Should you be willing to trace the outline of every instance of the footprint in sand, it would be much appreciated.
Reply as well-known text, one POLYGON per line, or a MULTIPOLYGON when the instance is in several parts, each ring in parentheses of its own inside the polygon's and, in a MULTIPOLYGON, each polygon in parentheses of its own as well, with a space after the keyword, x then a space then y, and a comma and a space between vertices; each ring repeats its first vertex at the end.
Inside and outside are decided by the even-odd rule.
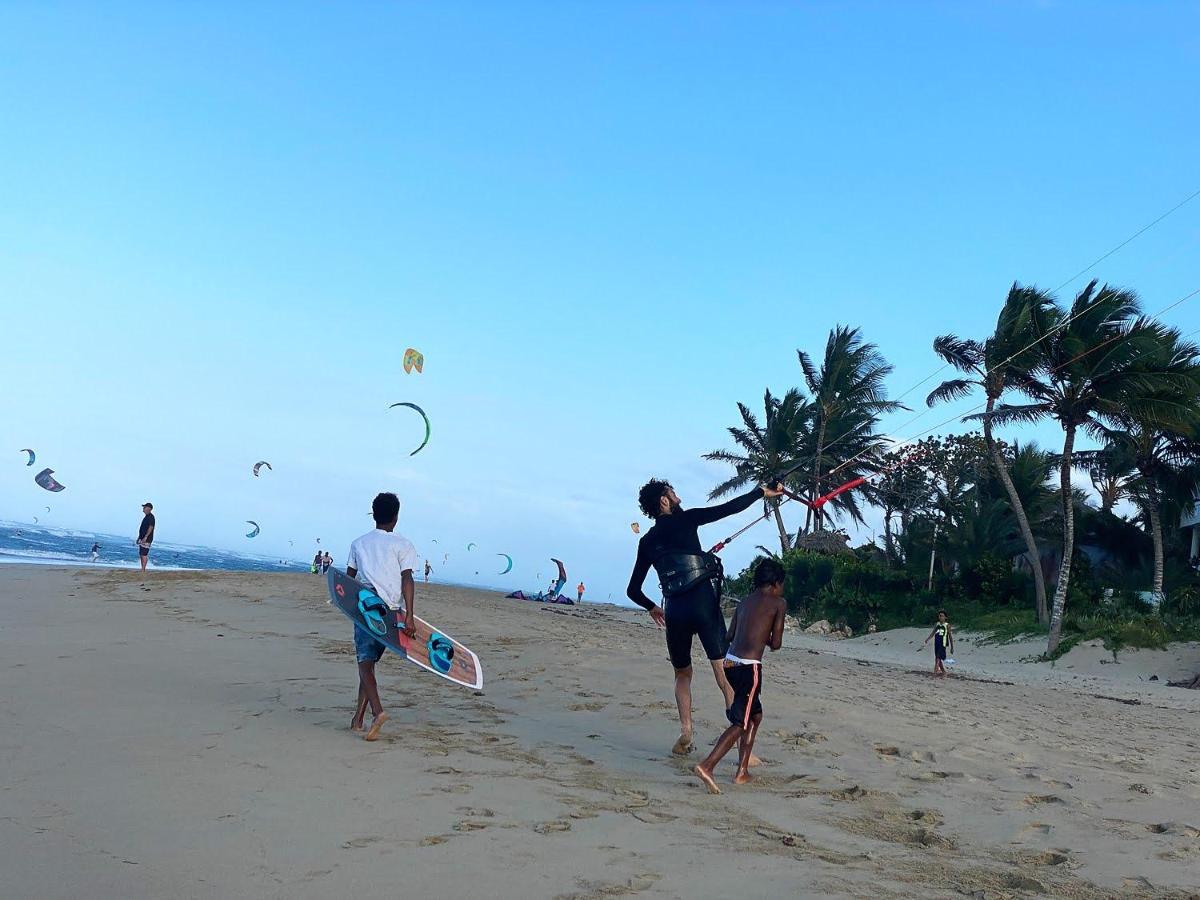
POLYGON ((677 816, 650 809, 640 809, 631 812, 632 817, 648 824, 662 824, 677 819, 677 816))
POLYGON ((567 708, 571 711, 588 711, 592 712, 599 711, 605 708, 607 704, 603 702, 588 702, 586 703, 580 703, 570 704, 567 708))
POLYGON ((468 817, 477 818, 492 818, 496 815, 493 810, 485 808, 459 807, 457 811, 468 817))
POLYGON ((464 819, 454 824, 452 827, 453 831, 464 832, 482 830, 488 827, 490 823, 474 821, 468 819, 464 819))
POLYGON ((450 839, 451 835, 431 835, 421 839, 418 845, 423 847, 428 846, 432 846, 444 843, 450 839))
POLYGON ((364 836, 350 840, 342 844, 343 849, 357 849, 366 847, 384 839, 377 836, 364 836))
POLYGON ((535 832, 543 835, 553 833, 570 831, 572 826, 570 822, 565 820, 556 820, 552 821, 539 823, 532 827, 535 832))
POLYGON ((899 748, 892 746, 877 746, 874 748, 876 753, 883 757, 896 757, 900 753, 899 748))

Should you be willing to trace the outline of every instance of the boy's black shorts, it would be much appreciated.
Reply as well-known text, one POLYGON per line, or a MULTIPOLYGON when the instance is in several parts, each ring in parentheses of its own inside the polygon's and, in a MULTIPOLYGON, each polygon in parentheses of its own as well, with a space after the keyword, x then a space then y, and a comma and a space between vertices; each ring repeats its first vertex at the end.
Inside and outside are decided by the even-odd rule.
POLYGON ((752 718, 761 715, 762 707, 760 702, 762 683, 762 664, 732 664, 724 670, 727 680, 736 693, 732 706, 727 711, 727 717, 731 723, 745 728, 749 727, 752 718))

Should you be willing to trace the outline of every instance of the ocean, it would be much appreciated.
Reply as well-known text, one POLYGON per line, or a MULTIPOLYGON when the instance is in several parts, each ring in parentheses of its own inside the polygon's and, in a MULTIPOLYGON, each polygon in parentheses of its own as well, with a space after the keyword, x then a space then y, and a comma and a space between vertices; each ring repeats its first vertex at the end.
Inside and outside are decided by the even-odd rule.
MULTIPOLYGON (((139 564, 136 544, 131 537, 0 521, 0 563, 26 563, 56 565, 94 565, 123 568, 136 568, 139 564), (90 551, 93 543, 99 543, 101 548, 97 563, 90 562, 90 551)), ((149 567, 157 569, 209 569, 278 572, 308 572, 308 565, 296 561, 243 554, 201 546, 183 545, 156 541, 151 551, 149 567)))

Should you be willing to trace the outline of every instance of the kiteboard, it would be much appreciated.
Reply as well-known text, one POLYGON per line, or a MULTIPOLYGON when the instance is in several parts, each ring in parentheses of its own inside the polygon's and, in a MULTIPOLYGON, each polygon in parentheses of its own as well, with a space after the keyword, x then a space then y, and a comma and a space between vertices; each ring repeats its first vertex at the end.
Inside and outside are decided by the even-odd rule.
POLYGON ((331 566, 327 578, 331 603, 359 627, 375 637, 390 650, 424 669, 462 686, 478 690, 483 686, 482 668, 476 653, 415 615, 417 637, 411 638, 397 627, 403 620, 403 611, 391 611, 375 591, 331 566))

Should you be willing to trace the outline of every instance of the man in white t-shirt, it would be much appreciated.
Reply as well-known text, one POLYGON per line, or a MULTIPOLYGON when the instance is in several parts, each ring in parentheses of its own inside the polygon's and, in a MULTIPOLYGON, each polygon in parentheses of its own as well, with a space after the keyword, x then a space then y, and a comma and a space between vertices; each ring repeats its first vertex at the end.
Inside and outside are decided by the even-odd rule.
MULTIPOLYGON (((390 609, 399 613, 401 598, 404 604, 404 632, 411 638, 415 637, 414 603, 415 587, 413 573, 417 560, 417 553, 412 543, 394 531, 399 516, 400 502, 394 493, 381 493, 373 500, 372 511, 377 528, 352 541, 347 561, 346 572, 349 577, 358 579, 372 588, 390 609)), ((373 721, 363 738, 369 741, 377 740, 381 727, 389 716, 382 709, 374 669, 386 648, 373 634, 355 625, 354 637, 359 674, 359 686, 357 708, 350 727, 353 732, 363 731, 367 705, 372 709, 373 721)))

